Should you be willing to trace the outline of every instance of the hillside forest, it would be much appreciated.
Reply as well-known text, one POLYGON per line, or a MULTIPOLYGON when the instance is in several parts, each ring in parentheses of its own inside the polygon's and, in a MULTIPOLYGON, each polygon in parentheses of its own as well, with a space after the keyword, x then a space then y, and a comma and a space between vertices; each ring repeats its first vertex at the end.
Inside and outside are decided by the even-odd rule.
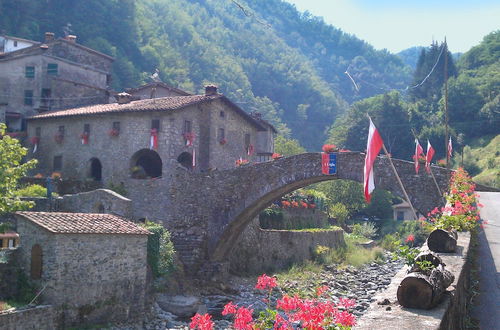
POLYGON ((499 149, 487 146, 500 131, 500 30, 491 33, 479 44, 457 58, 442 42, 434 42, 428 47, 414 47, 397 55, 384 50, 378 50, 353 35, 325 23, 322 18, 298 12, 294 6, 281 0, 73 0, 0 0, 0 33, 40 41, 45 31, 52 31, 59 37, 69 34, 77 35, 79 43, 115 57, 112 88, 117 91, 149 82, 156 69, 162 81, 193 93, 200 93, 205 83, 215 83, 223 93, 248 112, 257 111, 278 128, 282 141, 296 143, 310 151, 319 151, 323 143, 329 142, 351 150, 365 150, 368 123, 366 113, 372 117, 393 157, 411 159, 414 137, 418 137, 425 148, 427 138, 431 140, 439 158, 444 158, 444 66, 447 61, 449 119, 452 137, 459 155, 464 154, 463 162, 474 175, 491 168, 495 172, 487 177, 498 183, 499 149), (488 151, 475 157, 477 147, 488 151), (488 159, 479 163, 475 158, 488 159))

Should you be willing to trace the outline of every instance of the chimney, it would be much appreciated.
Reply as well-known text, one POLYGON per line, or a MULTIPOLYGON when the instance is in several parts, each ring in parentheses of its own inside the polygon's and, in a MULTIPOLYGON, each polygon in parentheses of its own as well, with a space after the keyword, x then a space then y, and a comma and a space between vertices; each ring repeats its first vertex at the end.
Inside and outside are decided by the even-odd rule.
POLYGON ((45 32, 45 41, 43 42, 48 43, 54 40, 54 33, 52 32, 45 32))
POLYGON ((209 96, 218 95, 217 89, 219 88, 215 85, 206 85, 205 88, 205 96, 209 96))
POLYGON ((68 35, 66 38, 69 42, 76 43, 77 36, 73 35, 68 35))
POLYGON ((132 97, 129 93, 123 92, 115 95, 115 97, 117 101, 118 104, 126 104, 131 102, 132 101, 132 97))

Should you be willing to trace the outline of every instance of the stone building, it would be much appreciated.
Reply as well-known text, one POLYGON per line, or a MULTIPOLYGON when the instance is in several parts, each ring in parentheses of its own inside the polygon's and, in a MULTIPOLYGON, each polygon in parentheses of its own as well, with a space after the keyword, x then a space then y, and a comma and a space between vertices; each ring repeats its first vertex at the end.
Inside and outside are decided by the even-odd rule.
POLYGON ((9 131, 25 131, 25 118, 45 111, 62 109, 91 104, 107 103, 109 98, 108 86, 111 79, 111 66, 114 58, 78 44, 75 36, 70 35, 65 38, 54 39, 54 33, 46 32, 44 42, 39 42, 4 36, 0 38, 0 122, 7 123, 9 131))
POLYGON ((106 214, 27 212, 16 212, 17 230, 20 236, 19 264, 29 277, 41 288, 45 288, 41 295, 43 303, 62 308, 66 325, 133 320, 140 317, 144 310, 146 302, 147 268, 147 239, 149 232, 133 223, 117 216, 106 214))
POLYGON ((241 158, 255 161, 273 152, 274 127, 260 118, 248 114, 224 96, 218 93, 216 86, 207 86, 205 95, 178 96, 132 101, 130 95, 123 93, 118 95, 118 103, 97 105, 39 114, 28 118, 28 134, 32 139, 36 137, 37 149, 35 153, 31 151, 30 156, 39 159, 37 171, 43 174, 60 172, 63 178, 90 179, 105 182, 123 182, 128 186, 134 185, 130 180, 167 177, 178 167, 197 172, 235 167, 235 161, 241 158))
MULTIPOLYGON (((398 204, 392 205, 393 211, 393 219, 396 220, 400 221, 407 220, 415 220, 413 212, 409 203, 405 201, 402 202, 398 204)), ((417 212, 417 216, 420 218, 421 214, 417 212)))

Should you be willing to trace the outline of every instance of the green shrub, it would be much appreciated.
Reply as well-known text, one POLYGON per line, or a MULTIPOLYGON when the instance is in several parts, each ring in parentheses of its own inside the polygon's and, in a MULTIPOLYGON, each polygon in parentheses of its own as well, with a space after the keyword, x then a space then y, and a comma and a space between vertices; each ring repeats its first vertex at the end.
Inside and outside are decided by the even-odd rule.
POLYGON ((377 229, 374 223, 370 222, 366 222, 362 224, 354 224, 353 227, 353 234, 365 237, 370 239, 376 236, 377 229))
POLYGON ((155 277, 166 276, 174 269, 174 258, 175 252, 173 244, 170 239, 170 233, 161 225, 147 220, 143 226, 153 234, 148 236, 147 249, 147 259, 150 266, 155 277))
POLYGON ((401 244, 401 242, 400 237, 398 233, 393 233, 395 234, 388 234, 383 237, 380 244, 383 249, 393 252, 397 250, 401 244))
POLYGON ((32 184, 34 185, 29 185, 25 187, 19 189, 14 192, 15 195, 21 197, 47 197, 47 190, 46 188, 42 186, 37 184, 32 184))
POLYGON ((122 196, 126 197, 128 194, 128 193, 123 183, 122 182, 118 184, 115 183, 111 181, 108 184, 108 189, 113 191, 122 196))

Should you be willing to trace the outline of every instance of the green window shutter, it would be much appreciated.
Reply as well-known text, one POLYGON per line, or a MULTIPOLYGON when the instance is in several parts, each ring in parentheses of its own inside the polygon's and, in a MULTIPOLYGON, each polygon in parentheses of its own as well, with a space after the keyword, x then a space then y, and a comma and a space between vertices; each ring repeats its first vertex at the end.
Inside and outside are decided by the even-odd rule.
POLYGON ((33 104, 33 90, 25 90, 24 93, 24 104, 27 105, 32 106, 33 104))
POLYGON ((57 75, 58 73, 58 64, 54 63, 49 63, 47 66, 47 74, 52 75, 57 75))
POLYGON ((25 69, 25 77, 28 78, 35 78, 35 67, 33 66, 26 66, 25 69))

